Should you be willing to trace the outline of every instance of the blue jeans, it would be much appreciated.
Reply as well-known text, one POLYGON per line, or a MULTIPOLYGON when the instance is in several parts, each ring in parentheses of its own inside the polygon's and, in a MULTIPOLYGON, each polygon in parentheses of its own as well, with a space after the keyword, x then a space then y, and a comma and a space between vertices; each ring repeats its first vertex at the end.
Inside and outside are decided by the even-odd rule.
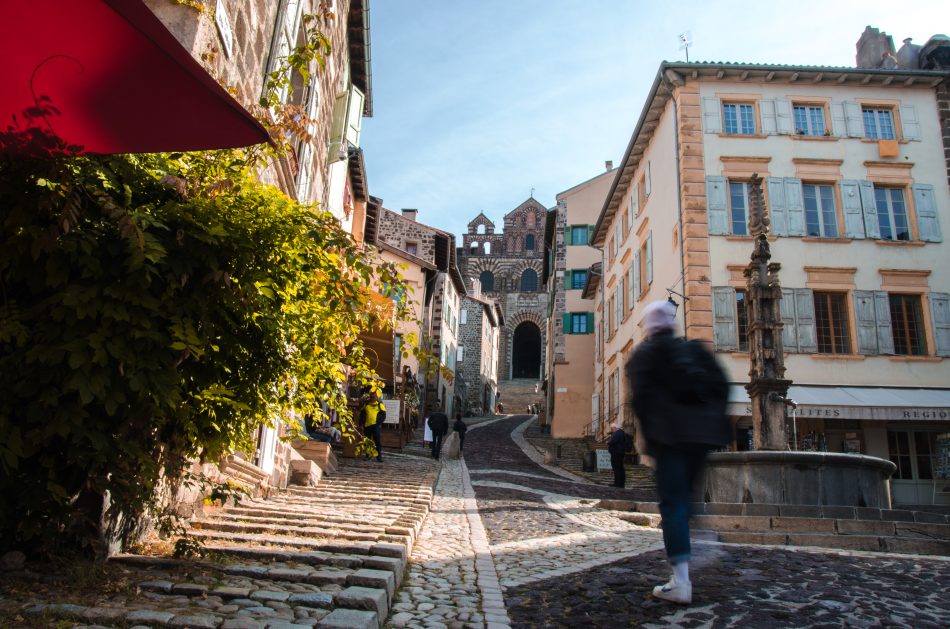
POLYGON ((657 488, 660 499, 659 507, 662 518, 663 539, 668 559, 672 565, 690 559, 689 512, 693 486, 703 470, 708 450, 702 446, 676 448, 667 446, 655 445, 651 452, 656 459, 657 488))

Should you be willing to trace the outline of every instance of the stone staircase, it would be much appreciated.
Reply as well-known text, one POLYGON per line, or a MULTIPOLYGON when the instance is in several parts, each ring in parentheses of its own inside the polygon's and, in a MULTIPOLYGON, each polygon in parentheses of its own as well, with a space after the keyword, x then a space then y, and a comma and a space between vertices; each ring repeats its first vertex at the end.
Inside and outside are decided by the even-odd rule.
POLYGON ((528 406, 532 404, 542 404, 544 399, 543 393, 536 392, 536 388, 540 386, 540 381, 533 379, 515 379, 499 382, 499 389, 502 395, 501 400, 506 415, 526 414, 528 406))
POLYGON ((27 610, 28 615, 84 621, 99 626, 210 627, 221 629, 295 629, 308 626, 378 629, 386 622, 395 590, 400 586, 415 539, 428 512, 439 467, 428 460, 388 453, 386 462, 358 459, 343 459, 333 476, 323 476, 317 487, 291 487, 267 499, 249 500, 209 511, 189 524, 187 536, 201 544, 202 560, 178 560, 164 556, 123 554, 109 560, 142 575, 135 599, 107 600, 91 607, 58 603, 27 610))
MULTIPOLYGON (((541 432, 536 422, 526 429, 524 435, 527 441, 543 452, 547 451, 553 453, 555 464, 567 471, 602 485, 610 485, 614 482, 612 470, 588 472, 583 469, 583 460, 586 453, 595 447, 594 440, 589 437, 577 439, 555 439, 541 432)), ((651 467, 628 462, 625 466, 626 472, 626 488, 655 491, 655 474, 651 467)))
MULTIPOLYGON (((926 555, 950 556, 950 515, 925 511, 834 506, 814 506, 754 504, 694 503, 691 527, 713 534, 708 539, 729 543, 764 545, 799 546, 926 555)), ((661 520, 657 503, 603 500, 598 505, 603 508, 630 512, 620 518, 642 526, 659 527, 661 520)))

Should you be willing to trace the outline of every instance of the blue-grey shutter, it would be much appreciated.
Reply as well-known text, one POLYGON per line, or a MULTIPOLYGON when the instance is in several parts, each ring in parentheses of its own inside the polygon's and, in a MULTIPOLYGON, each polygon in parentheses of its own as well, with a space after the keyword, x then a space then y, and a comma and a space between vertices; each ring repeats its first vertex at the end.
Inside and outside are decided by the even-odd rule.
POLYGON ((946 357, 950 356, 950 294, 946 293, 930 292, 929 297, 934 334, 936 355, 946 357))
POLYGON ((875 314, 874 291, 861 291, 855 290, 854 297, 855 318, 857 325, 857 341, 858 353, 866 355, 878 354, 877 318, 875 314))
POLYGON ((782 299, 780 303, 780 309, 783 325, 783 331, 782 335, 783 339, 784 350, 788 352, 798 352, 798 338, 796 322, 796 307, 795 290, 790 288, 782 288, 782 299))
POLYGON ((646 280, 648 285, 652 284, 653 278, 653 263, 652 240, 652 229, 648 234, 646 242, 645 252, 646 260, 646 280))
POLYGON ((901 105, 899 109, 902 129, 902 139, 905 140, 919 141, 921 138, 921 133, 917 110, 915 105, 901 105))
POLYGON ((652 180, 651 171, 651 162, 648 160, 646 163, 643 181, 644 183, 644 193, 646 199, 651 195, 652 187, 651 178, 652 180))
POLYGON ((738 337, 736 315, 736 290, 730 287, 713 287, 714 340, 716 349, 722 351, 738 351, 738 337))
POLYGON ((706 176, 707 207, 709 228, 709 234, 726 234, 730 233, 729 226, 727 200, 727 181, 725 177, 719 176, 706 176))
POLYGON ((936 200, 934 194, 934 187, 929 184, 914 184, 912 188, 918 226, 918 232, 920 240, 931 242, 942 242, 942 236, 937 213, 936 200))
POLYGON ((777 129, 775 103, 775 99, 764 99, 760 101, 760 113, 762 120, 762 133, 769 135, 776 135, 777 129))
POLYGON ((639 249, 635 251, 633 264, 634 272, 634 288, 633 288, 635 299, 639 300, 641 289, 640 274, 641 262, 640 252, 639 249))
POLYGON ((794 178, 784 178, 787 228, 787 235, 792 236, 804 236, 806 232, 803 201, 802 183, 800 179, 794 178))
POLYGON ((859 182, 861 202, 864 216, 865 231, 867 238, 877 239, 881 238, 880 226, 878 218, 874 188, 872 181, 862 180, 859 182))
POLYGON ((595 230, 595 225, 587 225, 587 238, 584 243, 577 243, 580 244, 589 245, 593 237, 595 230))
POLYGON ((769 209, 771 224, 771 233, 777 236, 787 236, 788 234, 786 211, 785 190, 784 181, 781 177, 767 177, 767 184, 769 209))
POLYGON ((861 107, 858 103, 851 101, 843 102, 847 132, 848 137, 864 137, 864 129, 862 111, 861 107))
POLYGON ((842 180, 840 184, 841 195, 844 213, 845 223, 845 237, 856 239, 861 239, 865 238, 865 232, 863 211, 861 203, 859 183, 855 180, 842 180))
POLYGON ((830 106, 832 122, 832 129, 835 136, 842 137, 847 137, 847 127, 845 114, 844 103, 840 102, 832 102, 830 106))
POLYGON ((572 240, 573 228, 571 225, 567 225, 564 230, 564 245, 573 245, 572 240))
POLYGON ((586 334, 590 334, 594 333, 594 313, 586 313, 586 319, 587 323, 586 330, 586 334))
POLYGON ((789 134, 793 133, 794 126, 793 119, 793 109, 790 101, 783 99, 776 99, 775 103, 775 107, 777 130, 778 134, 789 134))
POLYGON ((817 342, 813 293, 811 289, 794 289, 798 348, 801 352, 814 353, 818 351, 817 342))
POLYGON ((895 352, 890 312, 889 296, 887 292, 881 291, 874 291, 875 312, 877 323, 878 346, 880 354, 894 354, 895 352))
POLYGON ((722 124, 719 98, 709 97, 704 97, 702 101, 703 124, 705 133, 722 133, 722 124))

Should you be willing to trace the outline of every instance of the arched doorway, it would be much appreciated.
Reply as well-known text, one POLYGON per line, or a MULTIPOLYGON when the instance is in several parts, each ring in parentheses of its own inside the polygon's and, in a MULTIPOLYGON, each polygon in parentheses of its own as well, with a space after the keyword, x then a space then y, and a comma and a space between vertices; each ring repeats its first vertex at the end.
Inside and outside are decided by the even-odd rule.
POLYGON ((529 321, 524 321, 515 328, 512 340, 512 378, 531 378, 536 379, 540 378, 541 356, 541 331, 537 325, 529 321))

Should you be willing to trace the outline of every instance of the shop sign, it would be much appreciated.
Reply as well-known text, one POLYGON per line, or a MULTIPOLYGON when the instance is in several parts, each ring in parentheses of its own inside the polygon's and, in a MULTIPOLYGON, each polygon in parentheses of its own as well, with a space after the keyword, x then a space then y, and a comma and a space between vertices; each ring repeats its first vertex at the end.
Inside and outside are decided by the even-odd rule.
MULTIPOLYGON (((800 405, 794 413, 797 418, 811 418, 857 420, 902 421, 926 420, 950 421, 950 408, 902 407, 868 407, 800 405)), ((752 408, 750 404, 732 403, 729 407, 729 413, 733 416, 752 416, 752 408)), ((788 417, 792 417, 792 410, 787 410, 788 417)))

